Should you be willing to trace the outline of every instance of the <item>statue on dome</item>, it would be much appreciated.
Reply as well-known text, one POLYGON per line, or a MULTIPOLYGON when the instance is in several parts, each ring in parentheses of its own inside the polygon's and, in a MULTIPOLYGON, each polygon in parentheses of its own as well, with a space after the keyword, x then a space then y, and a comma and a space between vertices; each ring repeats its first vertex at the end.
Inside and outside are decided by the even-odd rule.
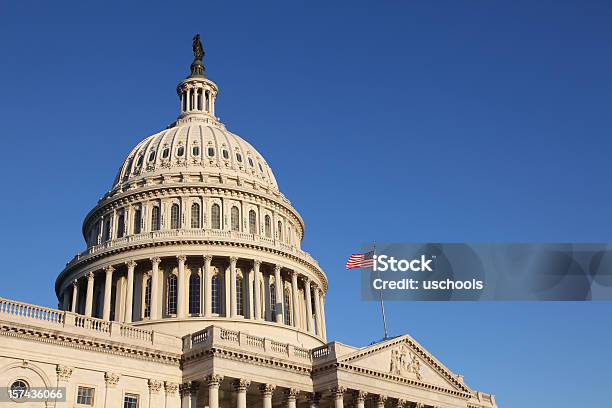
POLYGON ((202 44, 200 39, 200 35, 196 34, 193 38, 193 46, 194 60, 201 61, 202 61, 203 58, 205 53, 204 52, 202 44))

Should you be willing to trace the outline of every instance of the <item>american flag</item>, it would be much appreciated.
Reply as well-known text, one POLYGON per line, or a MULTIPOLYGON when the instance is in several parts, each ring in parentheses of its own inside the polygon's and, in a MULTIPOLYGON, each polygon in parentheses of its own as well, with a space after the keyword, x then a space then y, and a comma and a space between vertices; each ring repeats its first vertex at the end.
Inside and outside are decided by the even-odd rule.
POLYGON ((374 259, 373 261, 374 251, 371 251, 366 253, 360 254, 352 254, 349 258, 346 264, 346 269, 361 268, 369 268, 373 267, 374 259))

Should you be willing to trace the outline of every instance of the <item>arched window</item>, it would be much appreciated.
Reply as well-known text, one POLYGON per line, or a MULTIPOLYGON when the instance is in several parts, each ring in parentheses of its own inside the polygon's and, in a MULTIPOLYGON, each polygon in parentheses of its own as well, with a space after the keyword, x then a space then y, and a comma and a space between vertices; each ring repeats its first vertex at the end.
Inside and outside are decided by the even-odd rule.
POLYGON ((270 305, 271 317, 271 321, 275 321, 276 319, 276 294, 275 285, 274 283, 270 285, 270 305))
POLYGON ((200 154, 200 150, 199 145, 198 147, 197 145, 192 147, 192 156, 199 156, 200 154))
POLYGON ((219 274, 215 274, 212 279, 211 290, 211 301, 212 313, 220 314, 221 305, 220 298, 220 279, 219 274))
POLYGON ((180 222, 179 205, 175 203, 176 204, 172 204, 171 209, 171 229, 176 229, 180 228, 180 222))
POLYGON ((169 153, 170 151, 168 147, 167 147, 163 149, 162 154, 162 158, 167 159, 169 157, 169 153))
POLYGON ((170 274, 167 279, 167 314, 177 314, 177 276, 173 274, 170 274))
POLYGON ((177 150, 177 156, 182 157, 184 154, 184 148, 183 146, 179 146, 177 150))
POLYGON ((236 290, 237 310, 237 314, 243 316, 244 316, 244 312, 243 291, 243 280, 241 277, 237 277, 236 282, 236 290))
POLYGON ((134 214, 134 218, 133 233, 136 234, 141 234, 142 212, 140 208, 135 210, 134 214))
POLYGON ((211 212, 211 220, 212 228, 215 229, 221 229, 221 221, 220 206, 216 203, 212 205, 211 212))
POLYGON ((286 325, 291 325, 292 316, 291 303, 291 299, 290 292, 288 288, 285 288, 284 292, 284 296, 283 300, 284 304, 284 321, 286 325))
POLYGON ((159 206, 155 206, 152 208, 151 221, 151 231, 158 231, 160 228, 160 210, 159 206))
POLYGON ((200 314, 200 276, 196 273, 192 273, 189 283, 189 314, 200 314))
POLYGON ((151 278, 148 278, 145 286, 144 303, 144 317, 149 319, 150 315, 151 295, 151 278))
POLYGON ((254 210, 250 210, 249 213, 249 233, 252 234, 256 234, 257 231, 256 226, 256 214, 254 210))
POLYGON ((271 219, 269 215, 266 215, 265 218, 265 236, 269 238, 271 237, 271 219))
POLYGON ((125 228, 125 219, 124 214, 120 214, 122 215, 119 215, 117 226, 117 237, 120 238, 124 236, 125 228))
POLYGON ((234 206, 231 209, 231 230, 234 231, 239 231, 240 228, 239 211, 238 207, 234 206))
POLYGON ((279 241, 282 241, 283 237, 282 222, 280 221, 278 221, 277 226, 277 232, 279 241))
POLYGON ((200 222, 200 207, 199 203, 193 203, 191 207, 191 228, 199 228, 201 227, 200 222))

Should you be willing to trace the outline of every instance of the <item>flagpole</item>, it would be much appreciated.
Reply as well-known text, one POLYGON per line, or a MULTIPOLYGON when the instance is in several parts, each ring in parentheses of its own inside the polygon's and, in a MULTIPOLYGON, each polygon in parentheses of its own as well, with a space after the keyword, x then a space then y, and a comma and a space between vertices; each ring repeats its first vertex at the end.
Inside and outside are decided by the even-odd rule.
MULTIPOLYGON (((384 332, 384 336, 383 340, 387 340, 388 338, 388 333, 386 317, 385 312, 384 302, 382 289, 380 290, 379 291, 380 299, 381 311, 383 322, 384 332)), ((373 256, 376 256, 376 245, 374 242, 373 252, 373 256)), ((379 280, 380 279, 381 279, 380 271, 377 270, 379 280)))

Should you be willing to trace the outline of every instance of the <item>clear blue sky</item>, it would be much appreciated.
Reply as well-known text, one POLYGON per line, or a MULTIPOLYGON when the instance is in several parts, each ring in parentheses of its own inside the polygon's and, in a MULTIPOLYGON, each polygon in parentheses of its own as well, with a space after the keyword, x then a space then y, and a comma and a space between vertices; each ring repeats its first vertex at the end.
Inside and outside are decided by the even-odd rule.
MULTIPOLYGON (((108 189, 125 154, 143 138, 164 128, 179 113, 175 85, 188 74, 193 33, 202 33, 208 75, 221 86, 216 110, 228 127, 255 145, 271 164, 282 189, 307 221, 305 248, 318 259, 330 278, 327 312, 330 338, 360 346, 382 337, 377 304, 359 301, 359 275, 342 270, 347 256, 368 241, 425 242, 610 242, 612 234, 611 144, 612 130, 612 3, 604 1, 447 1, 255 2, 171 2, 23 2, 0 3, 0 102, 3 191, 0 204, 2 279, 0 296, 54 306, 53 281, 64 265, 83 245, 80 229, 83 216, 108 189)), ((400 302, 387 305, 392 334, 410 333, 453 370, 465 375, 469 385, 496 394, 502 407, 609 407, 612 378, 612 303, 414 303, 400 302)))

